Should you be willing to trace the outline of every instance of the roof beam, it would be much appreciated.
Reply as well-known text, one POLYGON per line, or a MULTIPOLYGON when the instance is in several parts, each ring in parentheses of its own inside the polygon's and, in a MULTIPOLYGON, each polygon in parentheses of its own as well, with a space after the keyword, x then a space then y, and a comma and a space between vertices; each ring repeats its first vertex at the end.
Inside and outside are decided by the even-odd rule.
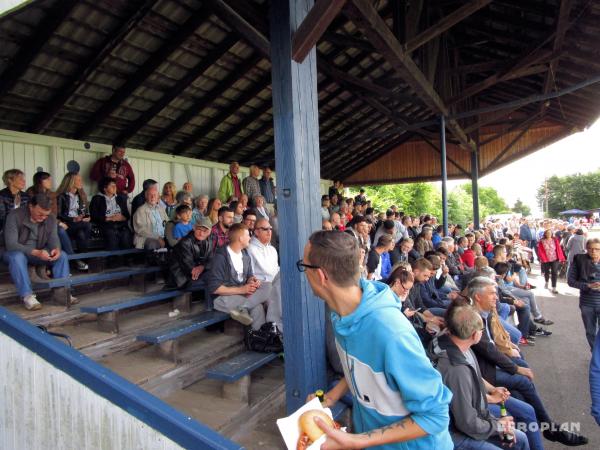
POLYGON ((231 88, 235 83, 241 79, 240 74, 244 74, 251 70, 263 58, 259 55, 254 55, 247 60, 239 67, 233 70, 224 78, 209 92, 201 98, 193 102, 192 106, 184 111, 167 127, 163 130, 146 145, 148 149, 154 149, 162 142, 185 125, 201 111, 211 104, 227 90, 231 88))
POLYGON ((308 54, 322 36, 331 23, 339 13, 347 0, 316 0, 311 9, 295 32, 292 39, 292 59, 298 63, 302 63, 308 54))
POLYGON ((232 47, 239 41, 236 37, 229 35, 196 64, 193 68, 189 69, 184 77, 177 81, 175 85, 167 90, 159 100, 153 103, 151 107, 143 113, 117 137, 116 141, 124 143, 138 132, 142 128, 147 124, 184 91, 200 76, 228 51, 232 47))
MULTIPOLYGON (((183 153, 195 143, 199 139, 209 133, 222 122, 237 111, 269 86, 271 79, 270 73, 267 73, 258 80, 253 88, 245 89, 238 98, 232 101, 231 105, 226 108, 208 120, 205 124, 198 128, 189 136, 176 146, 173 153, 178 156, 183 153)), ((205 152, 199 152, 194 155, 197 157, 203 157, 205 152)))
POLYGON ((369 53, 373 53, 376 51, 371 44, 367 41, 363 39, 357 38, 352 36, 344 35, 338 32, 333 32, 329 31, 324 33, 323 39, 330 43, 334 45, 341 46, 348 48, 355 48, 369 53))
MULTIPOLYGON (((345 12, 362 31, 374 46, 387 60, 390 64, 434 113, 448 115, 448 109, 431 84, 414 62, 404 51, 400 44, 372 4, 367 0, 351 0, 345 8, 345 12)), ((447 126, 450 131, 458 140, 462 146, 471 151, 475 151, 475 143, 466 135, 456 120, 447 120, 447 126)))
POLYGON ((67 17, 68 17, 79 2, 78 0, 67 0, 60 3, 60 7, 53 7, 45 11, 45 16, 38 25, 34 26, 34 31, 29 40, 21 45, 15 59, 10 62, 0 76, 0 99, 14 87, 19 79, 26 71, 29 66, 38 55, 40 51, 67 17))
POLYGON ((140 22, 152 8, 157 3, 153 0, 145 0, 143 4, 133 5, 129 17, 125 20, 120 28, 110 31, 108 39, 100 51, 91 52, 89 57, 85 61, 77 63, 82 69, 75 73, 64 83, 65 88, 56 95, 53 99, 49 101, 50 107, 44 110, 29 129, 33 133, 39 133, 45 129, 52 121, 54 117, 64 106, 71 97, 95 70, 100 66, 107 56, 111 54, 114 49, 120 45, 122 41, 140 22))
POLYGON ((110 98, 103 103, 99 110, 75 132, 75 138, 80 139, 86 137, 107 117, 129 97, 137 89, 143 84, 145 80, 159 68, 176 49, 196 31, 205 18, 202 14, 196 12, 178 29, 174 32, 172 37, 156 52, 150 55, 144 64, 136 71, 135 75, 127 80, 114 92, 110 98))
POLYGON ((453 12, 447 15, 436 24, 430 27, 413 38, 407 41, 405 45, 405 50, 408 54, 412 52, 446 31, 458 23, 471 15, 489 4, 493 0, 473 0, 453 12))
POLYGON ((217 16, 234 30, 239 33, 241 37, 249 43, 266 57, 270 58, 270 44, 267 38, 234 9, 223 0, 205 0, 204 3, 212 9, 217 16))
POLYGON ((388 98, 392 96, 392 91, 377 84, 372 82, 352 75, 345 71, 339 69, 329 62, 321 55, 319 54, 317 64, 318 68, 337 82, 339 82, 352 85, 364 91, 383 97, 388 98))
MULTIPOLYGON (((573 0, 561 0, 554 41, 553 46, 553 51, 556 53, 561 53, 569 23, 569 18, 573 3, 573 0)), ((559 57, 552 60, 544 81, 543 94, 549 93, 555 81, 555 74, 559 61, 559 57)), ((542 102, 540 109, 542 115, 546 112, 549 102, 542 102)))

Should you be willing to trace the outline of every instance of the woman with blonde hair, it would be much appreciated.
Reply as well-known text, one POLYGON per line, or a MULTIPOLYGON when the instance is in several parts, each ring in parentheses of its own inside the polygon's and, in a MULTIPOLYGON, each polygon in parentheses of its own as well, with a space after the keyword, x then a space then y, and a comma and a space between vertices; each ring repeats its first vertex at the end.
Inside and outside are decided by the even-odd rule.
POLYGON ((88 248, 91 235, 91 226, 87 198, 83 188, 83 182, 80 173, 68 172, 63 178, 56 192, 57 198, 57 216, 58 220, 67 226, 66 230, 69 236, 76 241, 78 250, 84 253, 88 248))
POLYGON ((163 209, 164 207, 165 212, 170 219, 173 219, 174 215, 174 211, 177 205, 176 194, 176 184, 172 182, 168 182, 163 185, 162 193, 159 204, 163 209))
POLYGON ((207 210, 207 216, 211 221, 211 222, 214 226, 218 221, 218 212, 222 205, 222 203, 220 199, 215 197, 216 198, 211 198, 208 203, 207 210))

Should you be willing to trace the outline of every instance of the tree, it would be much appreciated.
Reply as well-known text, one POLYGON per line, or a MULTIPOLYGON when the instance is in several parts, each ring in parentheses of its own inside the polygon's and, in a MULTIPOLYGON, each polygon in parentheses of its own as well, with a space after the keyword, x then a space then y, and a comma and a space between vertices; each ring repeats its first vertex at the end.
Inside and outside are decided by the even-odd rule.
POLYGON ((547 179, 545 183, 538 188, 537 197, 540 206, 546 213, 547 217, 557 217, 561 211, 577 208, 576 209, 588 210, 600 207, 600 199, 598 195, 600 192, 600 170, 584 174, 579 173, 562 177, 554 176, 547 179), (547 199, 548 210, 545 211, 546 195, 547 199))
MULTIPOLYGON (((489 187, 479 187, 479 204, 480 216, 484 218, 491 215, 511 212, 506 202, 499 194, 496 189, 489 187)), ((472 199, 472 183, 466 183, 461 186, 469 196, 472 199)))
POLYGON ((513 212, 522 214, 524 216, 529 216, 531 213, 531 208, 523 203, 520 199, 517 199, 512 210, 513 212))

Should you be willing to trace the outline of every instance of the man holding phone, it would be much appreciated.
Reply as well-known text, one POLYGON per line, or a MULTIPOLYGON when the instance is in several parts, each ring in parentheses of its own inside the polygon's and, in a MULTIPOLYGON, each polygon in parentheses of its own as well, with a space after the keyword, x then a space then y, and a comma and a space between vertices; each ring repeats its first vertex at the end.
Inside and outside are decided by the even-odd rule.
POLYGON ((115 179, 117 190, 117 195, 126 199, 129 194, 134 191, 135 183, 135 178, 133 170, 130 164, 125 158, 126 149, 124 145, 115 143, 112 148, 112 153, 96 161, 90 172, 90 178, 99 183, 105 178, 115 179))
POLYGON ((568 278, 568 285, 580 290, 580 308, 587 339, 591 350, 593 350, 596 335, 600 326, 600 239, 596 238, 592 238, 587 241, 586 246, 587 253, 575 256, 569 269, 568 278))

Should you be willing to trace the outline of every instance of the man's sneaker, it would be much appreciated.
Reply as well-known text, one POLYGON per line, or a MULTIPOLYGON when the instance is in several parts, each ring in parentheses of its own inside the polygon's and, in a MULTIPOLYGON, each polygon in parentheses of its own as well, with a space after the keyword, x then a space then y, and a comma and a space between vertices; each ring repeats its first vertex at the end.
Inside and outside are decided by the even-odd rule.
POLYGON ((253 319, 245 308, 238 308, 231 311, 230 310, 230 315, 232 319, 237 321, 247 326, 251 325, 253 323, 253 319))
POLYGON ((541 318, 534 319, 534 322, 539 324, 548 326, 554 324, 554 322, 548 319, 543 318, 545 317, 539 317, 541 318))
POLYGON ((547 289, 548 289, 548 284, 550 284, 546 281, 544 285, 544 288, 547 289))
POLYGON ((551 291, 553 294, 558 295, 559 293, 559 291, 555 288, 554 287, 551 291))
MULTIPOLYGON (((588 439, 584 436, 577 433, 571 432, 567 430, 555 429, 551 429, 549 430, 544 430, 543 433, 544 437, 549 440, 554 442, 558 442, 566 446, 579 446, 584 445, 588 443, 588 439)), ((553 424, 553 427, 559 428, 559 424, 553 424)))
POLYGON ((88 271, 89 267, 88 266, 84 261, 80 260, 76 260, 75 263, 77 270, 82 271, 88 271))
POLYGON ((542 336, 546 337, 552 335, 552 332, 544 329, 540 327, 537 327, 533 334, 536 336, 542 336))
POLYGON ((535 336, 531 335, 527 335, 529 336, 526 336, 526 339, 529 341, 535 342, 536 339, 535 336))
POLYGON ((536 345, 535 344, 527 339, 523 337, 521 337, 519 341, 519 345, 532 346, 536 345))
POLYGON ((24 305, 27 310, 33 311, 38 310, 42 308, 42 304, 38 301, 35 295, 36 294, 30 294, 23 298, 24 305))

